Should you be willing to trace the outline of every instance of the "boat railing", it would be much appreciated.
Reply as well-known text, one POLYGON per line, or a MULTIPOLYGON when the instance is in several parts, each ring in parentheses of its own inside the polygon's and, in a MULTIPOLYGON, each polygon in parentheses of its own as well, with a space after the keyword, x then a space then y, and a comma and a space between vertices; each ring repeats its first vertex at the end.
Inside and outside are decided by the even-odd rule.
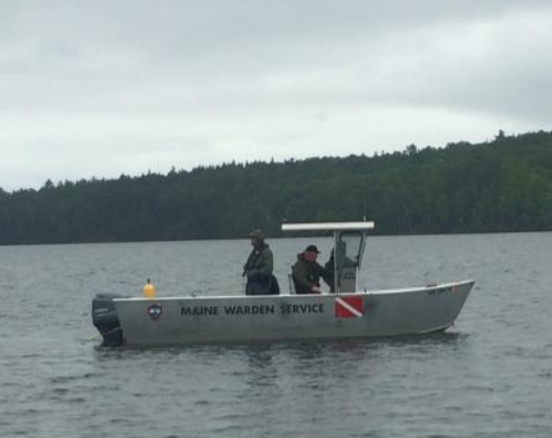
POLYGON ((289 292, 290 295, 294 295, 296 294, 296 290, 295 285, 293 278, 293 274, 288 274, 289 292))

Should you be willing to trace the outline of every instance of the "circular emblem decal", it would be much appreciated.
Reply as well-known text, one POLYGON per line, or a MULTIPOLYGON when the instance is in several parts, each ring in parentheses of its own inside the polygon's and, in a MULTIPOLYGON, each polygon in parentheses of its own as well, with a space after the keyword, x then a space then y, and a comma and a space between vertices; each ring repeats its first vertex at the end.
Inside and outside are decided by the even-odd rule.
POLYGON ((150 318, 155 321, 156 320, 161 316, 162 312, 162 308, 160 304, 158 303, 154 303, 147 308, 147 312, 150 318))

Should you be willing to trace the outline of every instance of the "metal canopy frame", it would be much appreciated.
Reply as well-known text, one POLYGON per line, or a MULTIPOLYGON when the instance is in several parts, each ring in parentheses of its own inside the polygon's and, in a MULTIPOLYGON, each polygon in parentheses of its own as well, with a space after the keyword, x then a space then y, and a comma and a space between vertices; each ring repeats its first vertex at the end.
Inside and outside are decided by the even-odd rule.
POLYGON ((333 222, 301 223, 282 223, 282 231, 333 231, 356 230, 369 230, 375 228, 374 222, 370 221, 371 222, 333 222))
POLYGON ((282 224, 282 231, 321 231, 332 232, 333 236, 333 267, 334 271, 333 280, 333 289, 335 293, 350 292, 354 291, 342 291, 342 270, 346 267, 345 252, 343 236, 358 236, 360 240, 358 252, 351 261, 353 266, 346 266, 349 269, 354 267, 354 289, 357 290, 357 282, 359 269, 361 265, 364 251, 367 231, 374 229, 375 224, 372 221, 368 222, 347 222, 303 223, 286 223, 282 224), (344 248, 339 251, 338 248, 344 248))

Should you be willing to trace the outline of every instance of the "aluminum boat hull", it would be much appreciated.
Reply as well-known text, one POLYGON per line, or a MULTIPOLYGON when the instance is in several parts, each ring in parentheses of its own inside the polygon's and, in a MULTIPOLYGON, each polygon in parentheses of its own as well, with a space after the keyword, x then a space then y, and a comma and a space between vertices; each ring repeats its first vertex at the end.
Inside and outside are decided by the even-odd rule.
POLYGON ((105 345, 152 346, 179 345, 200 343, 245 342, 283 340, 382 337, 421 334, 445 330, 451 326, 459 314, 474 284, 472 280, 424 287, 337 294, 305 295, 182 297, 157 297, 153 299, 138 297, 97 296, 94 300, 92 314, 94 324, 103 336, 105 345))

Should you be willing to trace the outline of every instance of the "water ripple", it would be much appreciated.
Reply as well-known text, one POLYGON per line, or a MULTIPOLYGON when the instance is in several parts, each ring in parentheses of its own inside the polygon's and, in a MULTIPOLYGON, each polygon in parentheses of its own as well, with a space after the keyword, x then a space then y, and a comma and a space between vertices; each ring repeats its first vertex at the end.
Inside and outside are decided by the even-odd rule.
MULTIPOLYGON (((552 347, 548 334, 552 332, 549 254, 552 243, 552 233, 503 235, 427 236, 370 239, 362 281, 371 288, 446 281, 466 275, 478 281, 454 329, 444 334, 366 341, 303 342, 151 349, 103 348, 90 320, 90 300, 97 291, 138 293, 146 277, 154 278, 158 291, 189 293, 200 289, 208 295, 241 288, 241 277, 232 278, 231 266, 241 266, 250 248, 241 241, 84 245, 0 248, 0 267, 7 281, 0 318, 6 328, 0 335, 0 427, 2 436, 95 438, 99 436, 166 437, 307 437, 332 438, 337 436, 386 438, 399 436, 487 438, 552 437, 552 425, 549 419, 552 347), (214 259, 229 269, 223 270, 211 265, 214 259), (227 284, 226 290, 214 285, 227 284)), ((280 239, 272 241, 278 276, 285 279, 290 263, 286 256, 308 242, 302 239, 280 239)), ((327 253, 331 242, 320 238, 320 247, 327 253)))

